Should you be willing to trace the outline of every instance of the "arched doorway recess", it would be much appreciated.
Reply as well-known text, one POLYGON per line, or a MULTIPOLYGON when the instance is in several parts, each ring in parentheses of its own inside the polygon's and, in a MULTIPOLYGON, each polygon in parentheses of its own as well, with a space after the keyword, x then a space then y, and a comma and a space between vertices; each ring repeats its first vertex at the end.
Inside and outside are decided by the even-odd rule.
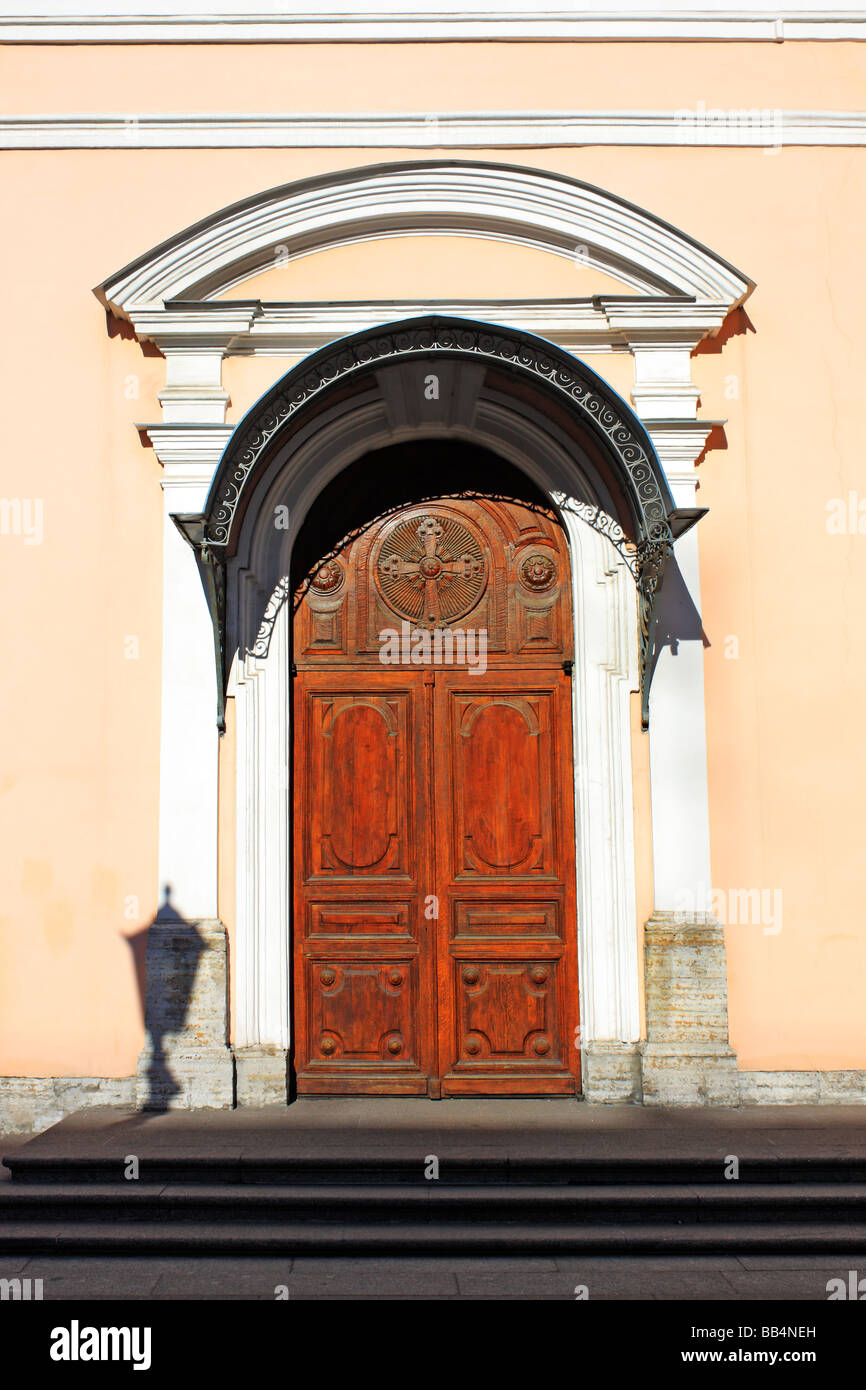
POLYGON ((197 549, 210 584, 218 652, 224 656, 228 696, 235 698, 237 737, 237 899, 234 1010, 239 1099, 248 1058, 258 1099, 285 1089, 285 1056, 291 1042, 290 781, 290 623, 288 615, 292 550, 306 516, 328 482, 376 448, 421 438, 470 443, 490 449, 533 481, 561 517, 571 553, 575 678, 571 683, 574 748, 580 1046, 585 1094, 592 1077, 603 1095, 635 1095, 641 1020, 635 890, 630 693, 641 689, 653 596, 676 529, 689 521, 675 510, 650 439, 626 404, 575 359, 529 337, 435 319, 392 326, 315 356, 277 384, 239 426, 215 476, 205 513, 180 523, 197 549))

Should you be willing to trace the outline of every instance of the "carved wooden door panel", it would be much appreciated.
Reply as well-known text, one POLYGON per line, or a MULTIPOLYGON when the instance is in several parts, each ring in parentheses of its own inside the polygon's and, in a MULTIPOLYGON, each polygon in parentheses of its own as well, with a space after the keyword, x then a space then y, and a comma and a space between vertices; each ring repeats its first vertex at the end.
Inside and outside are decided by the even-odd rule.
POLYGON ((444 497, 379 519, 321 564, 297 594, 294 624, 294 991, 295 1067, 299 1094, 572 1094, 579 1086, 578 1015, 570 668, 573 650, 568 550, 554 513, 516 502, 444 497))

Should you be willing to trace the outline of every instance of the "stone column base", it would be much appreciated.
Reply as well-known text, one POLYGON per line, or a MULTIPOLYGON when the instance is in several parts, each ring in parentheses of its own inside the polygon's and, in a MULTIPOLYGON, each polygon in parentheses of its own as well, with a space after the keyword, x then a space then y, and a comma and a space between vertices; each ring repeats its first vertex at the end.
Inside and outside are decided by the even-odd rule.
POLYGON ((261 1046, 252 1046, 235 1049, 236 1083, 236 1102, 238 1106, 261 1107, 276 1105, 286 1106, 288 1102, 288 1055, 285 1049, 270 1048, 261 1046))
POLYGON ((728 1042, 726 953, 723 927, 709 914, 684 915, 676 912, 656 912, 645 926, 645 971, 647 1042, 640 1048, 644 1105, 733 1106, 739 1105, 739 1085, 736 1055, 728 1042))
POLYGON ((726 1044, 685 1042, 681 1043, 660 1042, 643 1044, 641 1059, 643 1102, 645 1106, 737 1106, 739 1102, 739 1083, 736 1053, 726 1044))
POLYGON ((140 1109, 232 1108, 234 1101, 234 1061, 228 1044, 227 959, 226 933, 223 924, 215 920, 188 922, 175 913, 157 919, 148 930, 146 945, 146 985, 145 1018, 147 1040, 138 1062, 135 1100, 140 1109))
POLYGON ((582 1048, 581 1061, 582 1093, 584 1100, 591 1103, 641 1103, 641 1060, 639 1043, 607 1042, 589 1042, 582 1048))

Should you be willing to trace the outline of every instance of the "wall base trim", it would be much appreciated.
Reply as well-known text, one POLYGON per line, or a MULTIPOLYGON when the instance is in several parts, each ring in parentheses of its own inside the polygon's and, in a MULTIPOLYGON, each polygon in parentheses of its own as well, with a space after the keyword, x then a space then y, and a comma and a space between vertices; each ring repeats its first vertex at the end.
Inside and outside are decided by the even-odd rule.
POLYGON ((136 1076, 117 1078, 91 1077, 7 1077, 0 1077, 0 1135, 34 1134, 45 1130, 72 1113, 95 1106, 111 1106, 127 1109, 135 1109, 136 1076))
MULTIPOLYGON (((845 1107, 866 1105, 866 1070, 806 1071, 735 1071, 736 1099, 725 1101, 711 1098, 683 1099, 687 1086, 665 1074, 665 1062, 672 1062, 682 1076, 683 1052, 666 1056, 659 1050, 651 1051, 646 1062, 648 1044, 592 1043, 584 1051, 584 1104, 641 1104, 648 1105, 732 1107, 783 1106, 830 1106, 845 1107), (659 1099, 664 1086, 670 1099, 659 1099)), ((33 1135, 53 1126, 66 1116, 91 1107, 114 1107, 125 1113, 136 1109, 136 1077, 6 1077, 0 1077, 0 1136, 33 1135)), ((238 1081, 237 1106, 286 1106, 285 1052, 274 1053, 271 1059, 244 1058, 242 1054, 257 1049, 239 1049, 236 1055, 238 1081)), ((724 1077, 730 1076, 730 1063, 723 1054, 710 1059, 689 1048, 693 1078, 704 1067, 720 1068, 724 1077)), ((708 1092, 715 1095, 719 1089, 709 1084, 708 1092)), ((214 1107, 191 1104, 189 1109, 214 1107)))
POLYGON ((866 1105, 866 1070, 804 1071, 779 1071, 742 1071, 738 1073, 739 1104, 743 1107, 758 1105, 866 1105))

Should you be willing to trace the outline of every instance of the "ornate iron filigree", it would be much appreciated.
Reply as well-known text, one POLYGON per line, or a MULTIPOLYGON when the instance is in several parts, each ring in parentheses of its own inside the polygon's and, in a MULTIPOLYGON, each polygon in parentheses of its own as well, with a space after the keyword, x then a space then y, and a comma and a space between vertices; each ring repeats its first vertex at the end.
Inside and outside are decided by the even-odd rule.
POLYGON ((639 671, 640 675, 642 728, 647 729, 649 721, 649 699, 654 651, 654 638, 659 594, 667 562, 673 551, 673 545, 671 541, 652 541, 639 547, 637 554, 639 625, 639 671))
POLYGON ((267 657, 272 633, 278 614, 290 591, 290 577, 286 574, 277 583, 268 601, 254 642, 247 650, 251 656, 263 659, 267 657))
POLYGON ((570 512, 578 516, 588 525, 607 538, 620 554, 632 575, 637 581, 636 544, 627 536, 619 522, 598 505, 581 501, 561 492, 555 492, 550 494, 560 510, 570 512))
MULTIPOLYGON (((640 623, 640 667, 643 724, 647 727, 656 609, 663 570, 674 548, 669 516, 673 503, 645 430, 597 376, 565 352, 527 334, 494 330, 462 320, 452 320, 436 317, 354 336, 314 356, 291 372, 263 403, 248 426, 233 437, 220 464, 202 523, 203 540, 193 541, 212 576, 210 596, 222 647, 225 639, 225 566, 217 557, 226 556, 243 489, 285 425, 329 387, 390 360, 442 356, 480 359, 521 371, 545 383, 605 437, 609 450, 621 467, 634 512, 636 540, 629 540, 619 523, 595 505, 558 495, 553 499, 605 535, 622 555, 638 587, 640 623)), ((253 655, 266 655, 275 617, 288 593, 288 580, 282 580, 271 597, 251 651, 253 655)), ((223 649, 218 654, 222 702, 223 649)))
POLYGON ((388 360, 413 355, 473 356, 515 367, 541 380, 567 399, 603 434, 626 472, 644 541, 662 540, 670 535, 666 505, 650 452, 630 421, 622 415, 594 375, 563 351, 525 334, 494 332, 464 321, 434 318, 419 324, 401 325, 346 340, 335 351, 316 355, 289 375, 243 434, 230 442, 219 469, 207 513, 205 538, 213 546, 227 546, 243 488, 256 466, 286 422, 330 386, 353 373, 370 368, 388 360))

